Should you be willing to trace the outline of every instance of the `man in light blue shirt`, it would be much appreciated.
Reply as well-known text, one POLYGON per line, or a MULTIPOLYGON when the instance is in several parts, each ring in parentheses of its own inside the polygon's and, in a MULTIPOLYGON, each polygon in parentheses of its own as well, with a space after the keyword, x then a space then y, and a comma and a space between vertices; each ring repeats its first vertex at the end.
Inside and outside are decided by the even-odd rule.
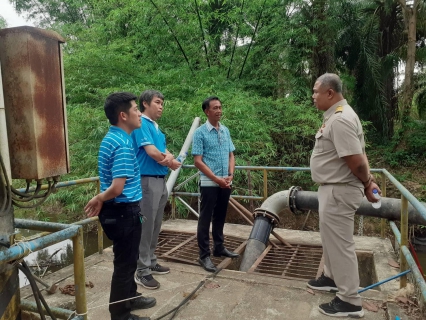
POLYGON ((168 172, 168 168, 174 170, 178 168, 180 164, 167 149, 165 135, 160 129, 156 121, 161 117, 163 110, 164 97, 161 92, 154 90, 147 90, 141 93, 139 101, 142 114, 142 127, 133 131, 132 135, 133 143, 140 170, 142 190, 144 195, 140 204, 141 208, 146 220, 142 225, 142 234, 139 246, 139 256, 135 281, 147 289, 155 289, 159 288, 160 284, 151 274, 166 274, 170 272, 170 268, 158 264, 155 253, 162 222, 164 210, 168 197, 168 192, 166 187, 165 178, 168 172))
POLYGON ((231 139, 229 131, 224 125, 219 122, 222 115, 222 104, 218 97, 213 96, 206 99, 202 104, 202 108, 208 119, 206 123, 201 126, 195 131, 193 139, 192 154, 194 157, 194 164, 201 172, 200 184, 201 200, 201 207, 197 230, 197 238, 199 249, 199 263, 206 270, 213 273, 217 270, 210 258, 209 235, 210 222, 212 222, 212 233, 214 245, 213 256, 222 256, 235 258, 239 255, 230 251, 224 247, 223 242, 224 242, 223 231, 229 198, 231 193, 231 187, 235 166, 235 161, 233 152, 235 148, 231 139))

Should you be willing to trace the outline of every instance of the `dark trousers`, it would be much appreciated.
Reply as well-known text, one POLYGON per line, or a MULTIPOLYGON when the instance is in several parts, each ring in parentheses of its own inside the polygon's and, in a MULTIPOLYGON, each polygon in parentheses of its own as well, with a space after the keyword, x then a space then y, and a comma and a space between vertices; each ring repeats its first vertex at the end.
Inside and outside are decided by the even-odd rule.
POLYGON ((210 221, 212 224, 212 234, 214 245, 213 250, 218 252, 222 251, 224 247, 223 242, 224 242, 223 231, 226 216, 227 208, 231 192, 231 189, 226 189, 218 187, 200 187, 201 197, 201 202, 200 215, 198 220, 197 237, 200 258, 203 259, 210 255, 209 236, 210 221))
MULTIPOLYGON (((137 265, 139 244, 141 236, 141 218, 139 205, 137 203, 132 205, 117 205, 105 203, 100 213, 99 218, 106 235, 113 241, 114 260, 113 261, 114 269, 111 282, 110 303, 112 302, 131 298, 136 296, 137 286, 134 279, 134 275, 137 265)), ((111 315, 111 320, 123 320, 128 319, 130 312, 130 301, 108 305, 111 315)))

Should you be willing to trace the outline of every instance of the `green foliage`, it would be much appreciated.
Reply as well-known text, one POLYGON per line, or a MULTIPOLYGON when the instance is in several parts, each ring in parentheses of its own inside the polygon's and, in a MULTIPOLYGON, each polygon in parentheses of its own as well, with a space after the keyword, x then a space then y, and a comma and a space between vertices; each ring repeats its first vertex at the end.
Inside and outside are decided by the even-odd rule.
MULTIPOLYGON (((313 81, 324 72, 339 72, 345 84, 345 96, 368 125, 368 130, 382 142, 391 137, 397 109, 394 71, 399 61, 404 59, 402 47, 402 18, 397 1, 275 0, 210 0, 206 1, 130 0, 17 0, 16 7, 19 12, 26 12, 42 26, 52 28, 66 38, 67 42, 64 46, 64 63, 72 173, 62 179, 67 180, 97 175, 97 155, 99 144, 109 126, 102 109, 105 97, 113 91, 129 91, 137 94, 146 89, 152 88, 162 91, 166 97, 164 112, 159 124, 166 134, 169 150, 177 155, 195 116, 206 120, 201 110, 201 101, 211 95, 220 96, 224 106, 223 123, 228 126, 237 149, 235 153, 237 165, 308 166, 315 133, 321 122, 321 115, 312 105, 311 96, 313 81)), ((410 137, 402 151, 384 151, 384 158, 391 164, 410 163, 424 150, 426 139, 422 123, 410 127, 410 137)), ((82 206, 95 192, 94 183, 84 186, 60 190, 48 200, 48 205, 61 204, 72 215, 82 214, 82 206)), ((309 173, 269 173, 270 193, 293 184, 299 184, 308 189, 312 187, 309 173)), ((249 193, 247 172, 236 172, 234 189, 243 194, 249 193)), ((424 116, 426 94, 419 78, 415 103, 420 117, 424 116)), ((263 171, 251 171, 250 180, 256 194, 262 194, 263 171)), ((178 182, 182 182, 196 171, 183 170, 178 182)), ((187 191, 197 191, 196 182, 190 182, 187 191)), ((399 141, 398 133, 393 141, 399 141)), ((423 59, 422 50, 418 58, 423 59)))
POLYGON ((0 29, 5 28, 7 28, 7 23, 5 19, 5 18, 0 15, 0 29))
POLYGON ((426 158, 426 121, 409 119, 405 125, 405 132, 400 129, 397 130, 391 143, 384 149, 384 158, 387 163, 394 167, 405 166, 416 166, 421 165, 426 158), (400 146, 402 142, 404 146, 400 146))

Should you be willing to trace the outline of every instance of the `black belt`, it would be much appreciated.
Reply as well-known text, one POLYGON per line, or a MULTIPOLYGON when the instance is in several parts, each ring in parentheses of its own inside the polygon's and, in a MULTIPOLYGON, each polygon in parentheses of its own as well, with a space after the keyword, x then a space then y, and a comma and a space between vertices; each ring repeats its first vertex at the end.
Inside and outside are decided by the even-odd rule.
POLYGON ((143 177, 151 177, 163 179, 165 178, 165 175, 140 175, 143 177))
POLYGON ((105 202, 104 205, 114 206, 123 207, 132 207, 139 206, 139 201, 135 201, 137 202, 105 202))

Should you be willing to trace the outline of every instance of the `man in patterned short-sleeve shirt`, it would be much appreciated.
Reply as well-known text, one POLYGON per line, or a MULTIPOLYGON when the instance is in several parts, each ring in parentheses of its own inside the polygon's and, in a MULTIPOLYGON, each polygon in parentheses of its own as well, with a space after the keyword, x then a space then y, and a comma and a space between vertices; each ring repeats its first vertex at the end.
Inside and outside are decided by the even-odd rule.
POLYGON ((219 122, 222 115, 222 107, 221 102, 218 97, 209 97, 202 104, 202 108, 208 119, 206 123, 199 127, 194 133, 192 151, 195 166, 201 171, 200 185, 201 199, 201 207, 197 230, 197 238, 199 249, 199 263, 206 270, 213 273, 217 270, 210 258, 209 233, 210 223, 212 221, 213 251, 213 256, 222 256, 235 258, 239 255, 230 251, 224 247, 224 243, 223 231, 228 203, 231 192, 231 186, 235 167, 235 163, 233 151, 235 150, 228 128, 219 122))

